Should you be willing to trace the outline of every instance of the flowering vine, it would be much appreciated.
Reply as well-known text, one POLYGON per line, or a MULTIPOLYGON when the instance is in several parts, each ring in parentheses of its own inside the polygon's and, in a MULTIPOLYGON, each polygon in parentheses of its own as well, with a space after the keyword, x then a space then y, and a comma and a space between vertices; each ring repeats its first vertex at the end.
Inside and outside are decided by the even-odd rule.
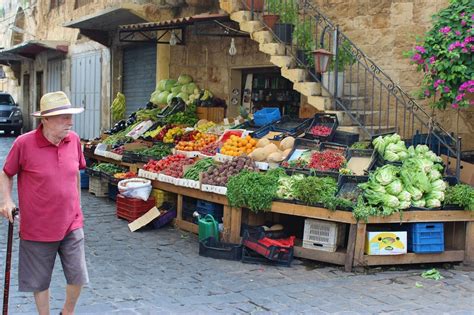
POLYGON ((432 107, 442 109, 449 107, 456 109, 474 105, 474 100, 467 97, 470 93, 474 93, 474 9, 471 0, 450 0, 450 5, 436 14, 433 18, 433 26, 426 34, 422 42, 418 41, 416 46, 404 55, 410 57, 412 63, 417 65, 417 70, 424 73, 419 96, 423 98, 433 98, 432 107))

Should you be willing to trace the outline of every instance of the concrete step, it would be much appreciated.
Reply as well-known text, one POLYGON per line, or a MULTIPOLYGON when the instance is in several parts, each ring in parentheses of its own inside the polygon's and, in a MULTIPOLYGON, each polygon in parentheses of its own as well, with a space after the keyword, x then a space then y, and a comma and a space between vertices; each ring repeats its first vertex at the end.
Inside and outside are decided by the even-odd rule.
POLYGON ((250 35, 252 39, 260 44, 274 43, 274 40, 272 35, 270 31, 263 30, 261 31, 257 31, 255 32, 250 34, 250 35))
MULTIPOLYGON (((338 99, 344 104, 344 105, 347 109, 352 110, 372 110, 372 106, 371 102, 369 98, 364 96, 342 96, 344 97, 338 99)), ((328 110, 338 110, 338 108, 335 108, 332 103, 331 103, 328 108, 325 109, 328 110)), ((323 96, 326 96, 325 93, 322 93, 323 96)), ((375 111, 378 108, 374 108, 375 111)))
POLYGON ((295 90, 306 96, 310 97, 311 96, 320 96, 321 94, 321 86, 319 83, 313 82, 296 82, 298 83, 294 83, 293 88, 295 90))
POLYGON ((307 103, 309 104, 318 110, 323 111, 327 104, 331 102, 331 99, 327 97, 319 96, 310 96, 308 97, 307 98, 307 103))
POLYGON ((265 28, 264 24, 262 22, 258 21, 244 21, 240 23, 240 30, 245 32, 252 33, 258 31, 264 30, 265 28))
POLYGON ((260 44, 258 49, 262 52, 267 54, 271 56, 286 56, 286 52, 285 45, 280 43, 267 43, 263 44, 260 44))
POLYGON ((242 3, 240 1, 236 0, 219 0, 219 4, 221 9, 230 14, 237 11, 241 10, 243 7, 242 3))
POLYGON ((300 82, 304 82, 306 80, 307 74, 306 70, 302 69, 294 68, 296 69, 291 69, 284 67, 282 68, 281 69, 281 75, 287 79, 294 83, 300 82))
POLYGON ((244 11, 238 11, 230 13, 230 19, 236 22, 240 23, 251 20, 251 13, 252 12, 243 10, 244 11))
POLYGON ((270 62, 277 66, 281 68, 285 67, 287 68, 291 68, 293 65, 294 67, 294 62, 293 58, 285 55, 280 56, 274 55, 273 54, 270 58, 270 62))
MULTIPOLYGON (((370 140, 371 139, 370 135, 365 132, 361 127, 357 126, 340 126, 336 129, 338 130, 346 132, 355 133, 359 133, 360 137, 360 141, 366 140, 370 140)), ((394 126, 385 126, 387 125, 381 126, 376 125, 374 126, 366 126, 366 130, 367 129, 373 134, 377 134, 391 132, 395 132, 397 128, 394 126)))
MULTIPOLYGON (((378 122, 378 116, 372 117, 371 116, 380 114, 379 113, 379 111, 350 111, 350 114, 360 121, 364 123, 364 124, 378 122)), ((327 110, 324 112, 329 113, 336 114, 338 118, 339 124, 341 126, 353 126, 357 124, 351 119, 351 118, 348 113, 348 112, 341 110, 327 110)))

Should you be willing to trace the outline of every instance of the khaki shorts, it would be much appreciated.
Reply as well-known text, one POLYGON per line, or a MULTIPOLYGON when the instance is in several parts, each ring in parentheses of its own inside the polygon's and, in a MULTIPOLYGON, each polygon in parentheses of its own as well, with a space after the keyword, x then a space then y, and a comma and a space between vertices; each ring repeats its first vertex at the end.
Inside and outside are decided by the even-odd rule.
POLYGON ((43 291, 49 288, 52 274, 56 257, 58 253, 60 257, 64 273, 68 284, 75 285, 83 285, 87 283, 89 279, 85 260, 84 241, 84 233, 82 227, 69 233, 62 241, 54 242, 40 242, 20 240, 19 253, 19 291, 26 292, 34 292, 43 291))

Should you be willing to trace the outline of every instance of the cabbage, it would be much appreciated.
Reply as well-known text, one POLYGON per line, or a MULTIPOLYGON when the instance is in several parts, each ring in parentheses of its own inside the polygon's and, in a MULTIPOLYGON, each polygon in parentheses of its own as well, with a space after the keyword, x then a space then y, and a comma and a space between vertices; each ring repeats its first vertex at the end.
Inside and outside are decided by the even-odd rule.
POLYGON ((408 147, 407 152, 410 158, 411 157, 415 157, 416 155, 415 149, 413 145, 412 145, 408 147))
POLYGON ((171 92, 176 94, 176 95, 181 92, 182 86, 183 85, 177 84, 173 86, 171 90, 171 92))
POLYGON ((419 159, 422 169, 425 173, 429 173, 431 171, 434 164, 431 160, 425 159, 419 159))
POLYGON ((197 84, 190 82, 192 83, 187 84, 182 86, 181 91, 189 95, 194 94, 194 91, 197 86, 195 85, 197 84))
POLYGON ((389 184, 394 180, 395 180, 398 173, 398 168, 392 165, 386 165, 382 167, 377 169, 374 174, 375 180, 379 183, 384 186, 389 184))
POLYGON ((404 151, 406 151, 406 149, 405 145, 403 141, 400 141, 396 143, 391 143, 387 145, 385 149, 385 153, 388 151, 393 151, 391 152, 398 153, 404 151))
POLYGON ((419 199, 421 200, 416 200, 412 201, 412 204, 413 206, 422 208, 425 207, 426 203, 425 199, 419 199))
POLYGON ((421 199, 423 194, 420 190, 415 187, 411 185, 406 185, 405 188, 410 194, 412 198, 412 200, 419 200, 421 199))
POLYGON ((445 195, 446 194, 442 191, 434 190, 433 191, 426 195, 425 198, 426 199, 438 199, 440 201, 444 201, 445 195))
POLYGON ((412 197, 410 193, 406 190, 402 190, 398 196, 397 198, 401 201, 410 201, 412 197))
POLYGON ((170 79, 166 79, 164 80, 160 80, 157 86, 157 90, 158 89, 161 91, 166 91, 170 92, 172 88, 176 83, 176 80, 170 79))
POLYGON ((160 104, 158 98, 158 96, 161 92, 158 90, 157 90, 152 93, 150 98, 150 102, 156 105, 159 105, 160 104))
POLYGON ((421 159, 411 158, 404 161, 400 172, 400 176, 405 186, 409 185, 413 185, 419 189, 423 192, 429 192, 432 188, 429 180, 427 175, 424 170, 424 167, 427 167, 421 159))
POLYGON ((385 206, 393 208, 398 208, 400 204, 400 201, 394 196, 387 194, 383 195, 382 194, 381 198, 383 206, 385 206))
POLYGON ((156 104, 166 104, 167 102, 167 98, 170 93, 171 92, 166 91, 162 91, 162 92, 158 94, 157 99, 158 103, 156 104))
POLYGON ((403 187, 401 181, 398 179, 395 180, 385 187, 386 190, 389 194, 394 195, 398 195, 401 191, 402 193, 403 187))
POLYGON ((442 177, 441 173, 437 170, 436 169, 432 169, 428 175, 429 180, 432 182, 436 180, 441 178, 442 177))
POLYGON ((400 159, 397 153, 390 151, 385 151, 384 155, 384 159, 390 162, 395 162, 400 160, 400 159))
POLYGON ((410 157, 409 156, 409 155, 407 151, 402 151, 398 153, 399 160, 402 161, 410 157))
POLYGON ((411 204, 411 202, 409 201, 400 201, 399 209, 406 209, 410 208, 411 204))
POLYGON ((186 74, 181 74, 178 78, 178 83, 182 85, 187 84, 192 82, 193 80, 191 76, 186 74))
POLYGON ((423 157, 426 159, 427 159, 433 162, 440 162, 443 160, 433 152, 431 151, 428 152, 424 153, 423 157))
POLYGON ((415 149, 416 154, 423 154, 429 151, 430 151, 428 146, 426 145, 417 145, 415 149))
POLYGON ((378 153, 382 155, 384 153, 386 144, 382 136, 379 136, 373 140, 372 144, 373 144, 375 149, 376 149, 378 153))
POLYGON ((181 98, 181 99, 186 102, 187 100, 188 102, 189 96, 187 93, 182 92, 180 93, 175 97, 181 98))
POLYGON ((441 204, 440 200, 436 199, 427 199, 426 202, 426 208, 436 208, 441 206, 441 204))
POLYGON ((439 179, 432 182, 431 185, 433 191, 445 191, 447 186, 445 182, 441 179, 439 179))

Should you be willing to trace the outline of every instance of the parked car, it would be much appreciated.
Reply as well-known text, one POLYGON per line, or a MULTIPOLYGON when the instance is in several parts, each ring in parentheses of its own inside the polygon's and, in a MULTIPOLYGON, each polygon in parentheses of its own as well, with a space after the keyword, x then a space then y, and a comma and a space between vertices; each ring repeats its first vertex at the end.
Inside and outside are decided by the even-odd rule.
POLYGON ((14 100, 12 96, 8 93, 4 92, 0 92, 0 129, 6 134, 11 134, 12 131, 16 135, 20 135, 23 125, 23 119, 22 112, 18 104, 14 100))

